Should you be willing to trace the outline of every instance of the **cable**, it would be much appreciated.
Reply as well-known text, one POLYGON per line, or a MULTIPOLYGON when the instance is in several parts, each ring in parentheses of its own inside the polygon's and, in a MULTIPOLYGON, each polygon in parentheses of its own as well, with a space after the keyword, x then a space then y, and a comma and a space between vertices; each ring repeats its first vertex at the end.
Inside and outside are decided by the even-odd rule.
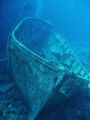
MULTIPOLYGON (((23 8, 18 17, 12 28, 9 36, 8 37, 8 46, 10 46, 10 38, 13 36, 11 35, 13 30, 20 18, 22 14, 26 7, 28 0, 26 0, 25 5, 24 3, 23 8)), ((10 63, 11 65, 9 52, 10 51, 9 47, 7 47, 8 55, 8 63, 9 67, 11 66, 10 63)), ((11 69, 11 68, 10 67, 10 69, 11 69)))
POLYGON ((10 35, 10 37, 13 30, 20 18, 22 14, 25 9, 28 2, 28 0, 26 0, 25 5, 24 3, 23 8, 18 17, 11 30, 10 35))

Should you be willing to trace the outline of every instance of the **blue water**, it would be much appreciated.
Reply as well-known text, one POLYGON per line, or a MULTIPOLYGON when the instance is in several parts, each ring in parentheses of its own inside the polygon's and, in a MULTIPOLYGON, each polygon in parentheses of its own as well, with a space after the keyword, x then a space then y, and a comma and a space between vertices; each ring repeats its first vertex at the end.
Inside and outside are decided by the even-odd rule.
MULTIPOLYGON (((89 31, 90 25, 90 1, 88 0, 59 0, 53 1, 55 0, 32 0, 28 0, 27 6, 19 20, 19 21, 25 17, 38 17, 47 20, 56 27, 69 42, 74 47, 73 42, 75 45, 84 44, 85 46, 85 42, 87 45, 90 41, 90 29, 89 31)), ((1 0, 0 3, 0 41, 1 42, 0 47, 0 53, 4 51, 5 52, 6 45, 7 41, 7 38, 9 34, 11 29, 20 13, 23 8, 23 6, 25 2, 25 0, 19 0, 21 1, 15 0, 1 0)))
POLYGON ((42 11, 40 15, 40 17, 41 17, 48 20, 63 34, 69 42, 79 43, 84 42, 90 42, 90 29, 89 31, 90 25, 90 1, 88 0, 55 0, 57 1, 51 0, 45 0, 43 3, 42 7, 42 11))
MULTIPOLYGON (((0 3, 0 54, 6 54, 6 46, 9 33, 10 35, 11 30, 17 19, 22 10, 24 5, 25 5, 25 0, 19 0, 21 1, 15 0, 7 0, 9 1, 5 0, 1 0, 0 3)), ((28 1, 28 2, 27 6, 26 6, 24 11, 22 15, 17 23, 21 20, 26 17, 31 17, 29 16, 35 17, 36 15, 36 11, 38 3, 36 0, 33 0, 33 2, 28 1)))
MULTIPOLYGON (((17 22, 17 25, 23 18, 28 17, 37 17, 46 20, 52 24, 56 29, 60 31, 60 32, 66 39, 70 44, 73 50, 75 51, 76 55, 81 61, 85 68, 90 72, 90 47, 90 0, 28 0, 28 2, 25 7, 24 11, 22 15, 17 22)), ((88 91, 88 96, 86 93, 86 99, 84 98, 81 102, 81 100, 83 97, 83 93, 78 94, 76 98, 74 95, 74 98, 69 101, 66 102, 68 103, 60 104, 59 107, 55 105, 55 108, 51 108, 43 112, 44 111, 41 112, 42 114, 39 118, 41 117, 43 120, 73 120, 75 115, 77 120, 87 120, 87 114, 85 118, 84 110, 88 115, 90 114, 87 110, 88 108, 90 112, 90 109, 87 107, 90 106, 90 102, 89 104, 90 99, 89 97, 90 93, 88 91), (85 101, 87 101, 86 106, 85 105, 85 101), (46 116, 48 116, 48 119, 47 118, 45 119, 46 116), (77 108, 74 106, 78 106, 77 108), (49 110, 53 109, 52 110, 52 111, 49 110), (60 119, 58 118, 61 117, 60 119), (74 104, 73 102, 74 100, 74 104), (66 112, 65 110, 66 108, 66 112), (73 114, 72 112, 73 110, 73 114), (50 111, 50 115, 49 113, 50 111), (44 119, 43 117, 44 115, 44 119)), ((24 0, 0 0, 0 58, 2 58, 6 57, 6 49, 8 36, 9 36, 13 26, 14 26, 17 19, 24 6, 26 1, 24 0)), ((39 120, 41 119, 36 118, 39 120)))

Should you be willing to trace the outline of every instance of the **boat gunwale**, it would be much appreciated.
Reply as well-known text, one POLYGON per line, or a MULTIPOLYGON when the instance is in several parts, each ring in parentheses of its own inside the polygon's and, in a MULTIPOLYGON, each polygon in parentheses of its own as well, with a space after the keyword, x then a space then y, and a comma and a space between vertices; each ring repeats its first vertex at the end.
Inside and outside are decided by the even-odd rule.
MULTIPOLYGON (((19 27, 25 20, 30 19, 36 19, 46 22, 50 25, 55 28, 58 33, 60 33, 51 23, 45 20, 38 18, 32 17, 29 17, 25 18, 20 22, 18 24, 13 30, 11 35, 12 41, 14 44, 15 45, 18 47, 20 48, 18 49, 20 49, 26 54, 31 56, 29 57, 35 58, 33 59, 37 60, 48 67, 54 70, 54 71, 58 71, 58 72, 62 70, 63 71, 67 71, 65 70, 69 71, 68 70, 70 71, 69 69, 65 67, 62 67, 61 65, 61 68, 59 64, 58 66, 58 63, 50 61, 47 60, 41 57, 40 56, 29 49, 20 42, 19 42, 15 36, 15 32, 17 31, 19 27)), ((81 76, 77 74, 75 75, 80 78, 89 82, 90 82, 90 78, 88 79, 81 76)), ((89 77, 90 75, 89 74, 79 61, 77 59, 74 54, 73 54, 77 61, 78 61, 83 68, 86 72, 88 75, 89 77)), ((70 46, 67 41, 66 41, 70 48, 70 49, 72 52, 73 53, 73 52, 70 46)), ((73 70, 70 72, 74 72, 74 70, 73 70)))

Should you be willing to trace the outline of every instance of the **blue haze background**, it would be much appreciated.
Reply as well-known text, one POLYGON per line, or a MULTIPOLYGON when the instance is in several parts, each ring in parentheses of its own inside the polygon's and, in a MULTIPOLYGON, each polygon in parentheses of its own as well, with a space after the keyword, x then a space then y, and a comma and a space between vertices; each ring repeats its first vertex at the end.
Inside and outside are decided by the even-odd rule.
MULTIPOLYGON (((86 53, 82 53, 80 57, 83 56, 84 62, 85 63, 87 64, 86 68, 88 68, 89 66, 89 71, 90 73, 90 66, 86 63, 86 59, 90 64, 90 0, 28 0, 27 6, 18 22, 24 18, 27 17, 38 17, 44 19, 48 21, 55 26, 55 28, 59 30, 61 34, 65 37, 70 44, 73 49, 74 50, 78 50, 83 49, 83 51, 89 51, 88 54, 88 60, 86 53)), ((38 116, 37 120, 46 120, 48 117, 48 120, 72 120, 76 119, 81 120, 90 120, 90 89, 85 88, 83 91, 85 92, 80 91, 78 94, 77 94, 63 103, 64 104, 61 103, 55 107, 50 108, 47 110, 41 112, 40 116, 38 116), (43 119, 38 119, 41 118, 43 119), (89 115, 89 119, 88 117, 89 115)), ((0 0, 0 59, 3 59, 1 58, 6 57, 6 52, 7 40, 11 30, 20 13, 23 8, 23 6, 26 1, 27 0, 0 0)), ((16 95, 14 93, 13 95, 8 98, 10 98, 14 96, 18 95, 18 92, 16 92, 16 95)), ((6 106, 7 109, 7 106, 6 101, 3 103, 5 103, 3 108, 6 106)), ((6 99, 8 103, 9 99, 6 99)), ((18 110, 16 106, 17 111, 19 111, 19 108, 18 110)), ((17 91, 17 87, 16 89, 15 91, 17 91)), ((84 64, 83 64, 84 66, 86 65, 84 64)), ((19 105, 18 105, 19 107, 21 106, 19 105)), ((21 115, 19 114, 18 114, 19 116, 21 115)), ((0 99, 1 101, 1 97, 0 99)), ((0 114, 1 116, 1 112, 0 114)))
MULTIPOLYGON (((77 48, 81 46, 84 46, 85 49, 89 49, 90 45, 90 1, 88 0, 28 0, 28 2, 25 10, 24 11, 22 16, 19 21, 25 17, 38 17, 44 19, 48 21, 56 27, 60 32, 68 41, 72 47, 73 48, 77 48)), ((10 34, 11 29, 15 22, 18 16, 22 9, 25 2, 25 0, 1 0, 0 3, 0 54, 2 54, 6 53, 6 47, 8 35, 10 34)))
POLYGON ((83 42, 88 42, 86 43, 90 42, 90 1, 88 0, 43 0, 42 12, 40 17, 43 17, 45 19, 50 20, 50 21, 64 36, 71 44, 73 42, 77 44, 83 42))

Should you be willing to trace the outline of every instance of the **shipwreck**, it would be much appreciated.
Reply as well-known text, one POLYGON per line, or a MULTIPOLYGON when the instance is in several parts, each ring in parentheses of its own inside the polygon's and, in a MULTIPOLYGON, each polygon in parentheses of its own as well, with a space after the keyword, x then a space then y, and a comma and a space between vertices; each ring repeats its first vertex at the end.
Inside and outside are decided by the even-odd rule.
POLYGON ((64 100, 73 95, 85 86, 90 82, 90 77, 88 73, 75 56, 68 42, 67 41, 60 33, 56 28, 48 22, 47 21, 35 18, 25 18, 14 28, 11 35, 8 40, 7 52, 8 58, 8 64, 13 74, 16 83, 22 93, 27 104, 30 110, 30 112, 28 116, 28 120, 34 120, 37 115, 41 109, 57 104, 64 100))

